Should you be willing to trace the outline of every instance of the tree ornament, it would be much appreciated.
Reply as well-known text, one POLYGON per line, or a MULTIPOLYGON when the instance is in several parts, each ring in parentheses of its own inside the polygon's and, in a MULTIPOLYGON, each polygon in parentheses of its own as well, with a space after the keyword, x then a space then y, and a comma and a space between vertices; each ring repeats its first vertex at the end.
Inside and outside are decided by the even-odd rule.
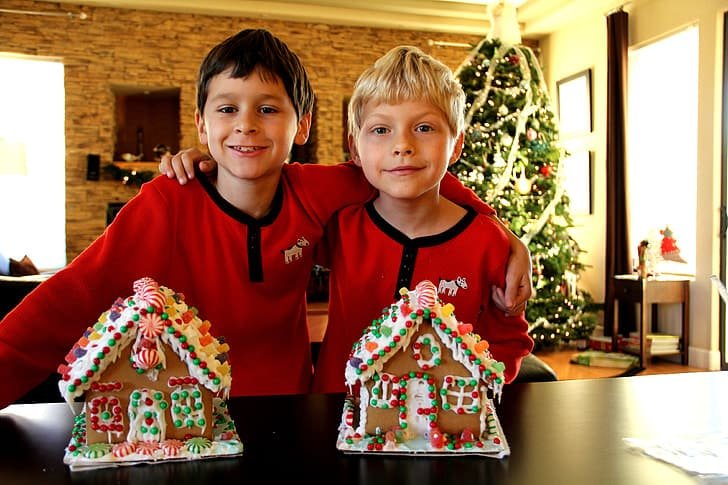
POLYGON ((531 128, 528 128, 526 132, 526 137, 528 141, 533 141, 537 139, 538 134, 535 129, 531 128))
POLYGON ((544 164, 546 165, 541 166, 539 170, 539 172, 545 177, 549 177, 547 176, 551 175, 551 169, 550 165, 544 164))
POLYGON ((525 177, 525 169, 526 168, 522 167, 520 175, 515 184, 517 192, 522 195, 530 194, 532 185, 532 181, 525 177))
POLYGON ((499 107, 498 112, 501 116, 504 116, 508 114, 509 112, 508 106, 505 104, 503 104, 499 107))

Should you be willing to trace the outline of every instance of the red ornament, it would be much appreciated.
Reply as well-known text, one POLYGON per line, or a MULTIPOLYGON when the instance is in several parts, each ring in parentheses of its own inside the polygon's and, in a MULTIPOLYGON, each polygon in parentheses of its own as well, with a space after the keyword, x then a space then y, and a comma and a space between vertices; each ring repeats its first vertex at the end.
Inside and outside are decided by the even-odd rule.
POLYGON ((542 175, 545 176, 549 176, 551 173, 551 169, 550 165, 543 165, 539 170, 542 175))

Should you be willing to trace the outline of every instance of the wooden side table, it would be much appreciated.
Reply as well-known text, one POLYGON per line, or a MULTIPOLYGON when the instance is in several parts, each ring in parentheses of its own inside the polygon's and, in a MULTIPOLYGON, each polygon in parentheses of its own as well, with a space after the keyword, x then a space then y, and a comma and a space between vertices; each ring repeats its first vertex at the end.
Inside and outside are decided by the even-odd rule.
MULTIPOLYGON (((646 343, 647 334, 656 331, 657 315, 657 304, 664 303, 682 303, 682 334, 680 340, 679 350, 675 354, 681 355, 682 365, 688 365, 689 331, 689 302, 690 282, 694 279, 684 276, 662 275, 641 279, 634 275, 616 275, 613 280, 614 290, 614 300, 611 304, 625 302, 640 304, 640 308, 637 326, 640 336, 640 348, 639 357, 641 366, 645 366, 649 361, 649 355, 646 343), (651 309, 652 322, 651 329, 647 325, 648 309, 651 309)), ((618 312, 616 308, 612 324, 612 349, 618 349, 618 312)))

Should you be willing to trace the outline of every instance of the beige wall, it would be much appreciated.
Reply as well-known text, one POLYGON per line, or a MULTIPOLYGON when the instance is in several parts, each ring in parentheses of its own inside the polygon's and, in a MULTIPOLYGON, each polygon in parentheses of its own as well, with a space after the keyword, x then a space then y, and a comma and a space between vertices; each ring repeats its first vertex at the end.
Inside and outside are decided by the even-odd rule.
MULTIPOLYGON (((102 166, 111 162, 114 146, 114 101, 110 84, 129 84, 145 86, 175 86, 181 88, 181 146, 186 147, 198 144, 193 121, 196 75, 199 62, 213 45, 243 28, 266 28, 278 35, 298 53, 307 68, 317 95, 317 112, 318 162, 333 163, 342 158, 342 103, 362 69, 398 43, 415 45, 436 56, 455 69, 468 52, 464 48, 428 46, 428 40, 473 43, 478 42, 478 37, 449 34, 347 27, 237 18, 84 7, 89 16, 88 20, 0 13, 0 51, 60 58, 65 66, 66 118, 66 203, 67 257, 72 259, 104 230, 107 202, 127 201, 138 190, 106 177, 100 181, 86 181, 86 154, 101 153, 102 166)), ((81 7, 23 0, 3 0, 2 7, 8 9, 47 11, 77 11, 81 7)))
MULTIPOLYGON (((702 0, 698 2, 685 2, 681 0, 635 0, 624 9, 629 13, 630 47, 642 45, 690 25, 699 25, 700 50, 699 69, 698 159, 697 242, 696 280, 691 286, 691 321, 690 364, 698 367, 719 369, 719 346, 718 295, 708 279, 711 274, 720 274, 719 238, 721 114, 721 92, 723 55, 722 44, 722 15, 728 8, 728 0, 702 0)), ((606 130, 606 21, 603 15, 595 15, 580 19, 542 40, 541 45, 549 88, 554 93, 557 80, 586 68, 593 68, 594 132, 584 140, 584 145, 595 151, 596 170, 595 211, 593 215, 577 217, 573 235, 588 253, 583 260, 592 267, 582 276, 582 285, 593 293, 598 300, 603 300, 604 286, 605 164, 606 130)))

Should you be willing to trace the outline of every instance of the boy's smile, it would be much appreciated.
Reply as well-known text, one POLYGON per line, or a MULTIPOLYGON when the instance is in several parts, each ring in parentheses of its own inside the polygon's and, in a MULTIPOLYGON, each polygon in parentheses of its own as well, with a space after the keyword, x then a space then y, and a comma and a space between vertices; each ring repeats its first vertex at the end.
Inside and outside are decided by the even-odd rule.
POLYGON ((429 102, 416 100, 396 104, 378 103, 368 103, 364 108, 361 129, 355 142, 354 153, 358 154, 358 160, 369 182, 380 191, 380 196, 402 199, 416 199, 429 192, 437 194, 440 182, 450 163, 456 159, 459 154, 458 137, 452 134, 444 113, 429 102))
POLYGON ((257 69, 245 78, 232 78, 228 69, 210 80, 208 97, 202 114, 196 113, 196 120, 200 141, 207 144, 211 155, 219 163, 218 180, 227 176, 248 181, 257 181, 263 179, 278 179, 282 165, 288 158, 292 145, 305 143, 310 125, 310 114, 298 121, 295 109, 283 85, 278 78, 265 75, 265 79, 257 69))

